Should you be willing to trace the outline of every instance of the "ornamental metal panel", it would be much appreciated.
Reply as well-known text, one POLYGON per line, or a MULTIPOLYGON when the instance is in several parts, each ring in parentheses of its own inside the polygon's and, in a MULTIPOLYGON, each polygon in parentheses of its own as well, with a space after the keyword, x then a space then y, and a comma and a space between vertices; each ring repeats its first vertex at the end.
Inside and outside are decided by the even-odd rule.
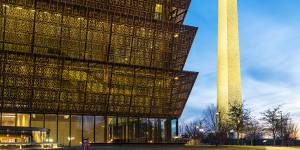
POLYGON ((156 1, 136 0, 120 0, 116 1, 98 0, 2 0, 0 10, 0 48, 1 56, 0 76, 1 111, 6 112, 35 113, 76 114, 145 117, 166 117, 175 118, 180 116, 190 93, 198 73, 194 72, 182 71, 193 41, 197 28, 182 24, 185 15, 190 2, 189 0, 156 1))
POLYGON ((157 117, 176 117, 180 115, 197 75, 195 72, 177 71, 171 71, 135 66, 128 66, 117 64, 106 64, 97 62, 68 59, 59 59, 55 57, 47 57, 44 55, 28 55, 24 53, 7 52, 1 54, 1 75, 2 81, 0 86, 2 90, 1 101, 1 110, 26 113, 46 113, 71 114, 108 115, 124 116, 157 117))
POLYGON ((151 19, 146 19, 145 16, 127 14, 125 10, 119 11, 115 11, 108 9, 90 9, 84 5, 77 6, 77 1, 48 1, 44 0, 33 2, 30 0, 8 0, 3 3, 1 19, 5 21, 5 36, 3 37, 6 42, 13 44, 3 47, 6 50, 20 51, 38 53, 49 53, 53 55, 63 55, 69 57, 111 62, 153 67, 158 68, 182 70, 194 38, 197 28, 167 21, 151 19))

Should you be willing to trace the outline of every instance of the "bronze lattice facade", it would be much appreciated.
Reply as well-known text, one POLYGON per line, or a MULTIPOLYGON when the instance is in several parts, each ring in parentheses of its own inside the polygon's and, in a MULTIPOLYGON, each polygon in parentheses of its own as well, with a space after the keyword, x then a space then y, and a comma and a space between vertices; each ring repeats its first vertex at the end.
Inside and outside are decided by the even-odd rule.
POLYGON ((68 145, 78 145, 82 138, 88 138, 92 142, 109 142, 115 139, 126 142, 167 142, 171 141, 173 125, 182 112, 197 76, 196 72, 182 71, 193 41, 197 28, 182 24, 189 5, 190 0, 2 0, 0 14, 0 95, 1 119, 2 125, 24 126, 49 128, 51 141, 59 142, 68 145), (15 118, 15 122, 3 122, 9 118, 15 118), (69 132, 63 134, 60 130, 69 132), (68 126, 65 131, 64 126, 68 126))

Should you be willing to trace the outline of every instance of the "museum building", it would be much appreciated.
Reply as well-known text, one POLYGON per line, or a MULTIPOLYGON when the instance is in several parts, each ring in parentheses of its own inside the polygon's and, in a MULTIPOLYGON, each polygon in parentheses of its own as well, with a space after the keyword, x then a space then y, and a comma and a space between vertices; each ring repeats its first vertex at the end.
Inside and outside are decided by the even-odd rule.
POLYGON ((0 143, 29 142, 56 142, 68 146, 80 145, 83 139, 88 139, 90 143, 167 143, 172 142, 178 134, 178 119, 181 115, 198 74, 197 72, 185 71, 183 69, 197 30, 196 27, 182 25, 191 0, 0 0, 0 17, 0 143))

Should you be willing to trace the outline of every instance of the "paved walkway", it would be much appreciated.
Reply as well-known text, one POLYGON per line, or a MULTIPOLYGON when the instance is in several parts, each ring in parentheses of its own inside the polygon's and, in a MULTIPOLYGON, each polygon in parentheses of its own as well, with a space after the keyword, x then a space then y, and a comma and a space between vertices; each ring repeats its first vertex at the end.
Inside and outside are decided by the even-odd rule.
POLYGON ((296 148, 286 147, 266 147, 266 150, 300 150, 296 148))

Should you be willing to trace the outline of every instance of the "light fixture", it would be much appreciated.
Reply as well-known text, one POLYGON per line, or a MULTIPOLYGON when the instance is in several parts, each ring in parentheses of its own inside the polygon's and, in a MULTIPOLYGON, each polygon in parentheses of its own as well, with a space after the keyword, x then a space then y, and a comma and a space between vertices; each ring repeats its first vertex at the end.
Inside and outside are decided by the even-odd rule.
POLYGON ((179 37, 179 35, 180 34, 176 33, 174 35, 175 38, 179 37))
POLYGON ((76 138, 74 137, 68 137, 68 139, 67 137, 68 141, 74 140, 76 138))
POLYGON ((5 5, 5 4, 2 6, 9 8, 9 5, 5 5))
POLYGON ((179 77, 177 76, 173 79, 178 80, 179 80, 179 77))
POLYGON ((64 119, 69 119, 69 115, 64 115, 64 119))
POLYGON ((16 7, 16 9, 21 10, 23 8, 21 7, 16 7))

